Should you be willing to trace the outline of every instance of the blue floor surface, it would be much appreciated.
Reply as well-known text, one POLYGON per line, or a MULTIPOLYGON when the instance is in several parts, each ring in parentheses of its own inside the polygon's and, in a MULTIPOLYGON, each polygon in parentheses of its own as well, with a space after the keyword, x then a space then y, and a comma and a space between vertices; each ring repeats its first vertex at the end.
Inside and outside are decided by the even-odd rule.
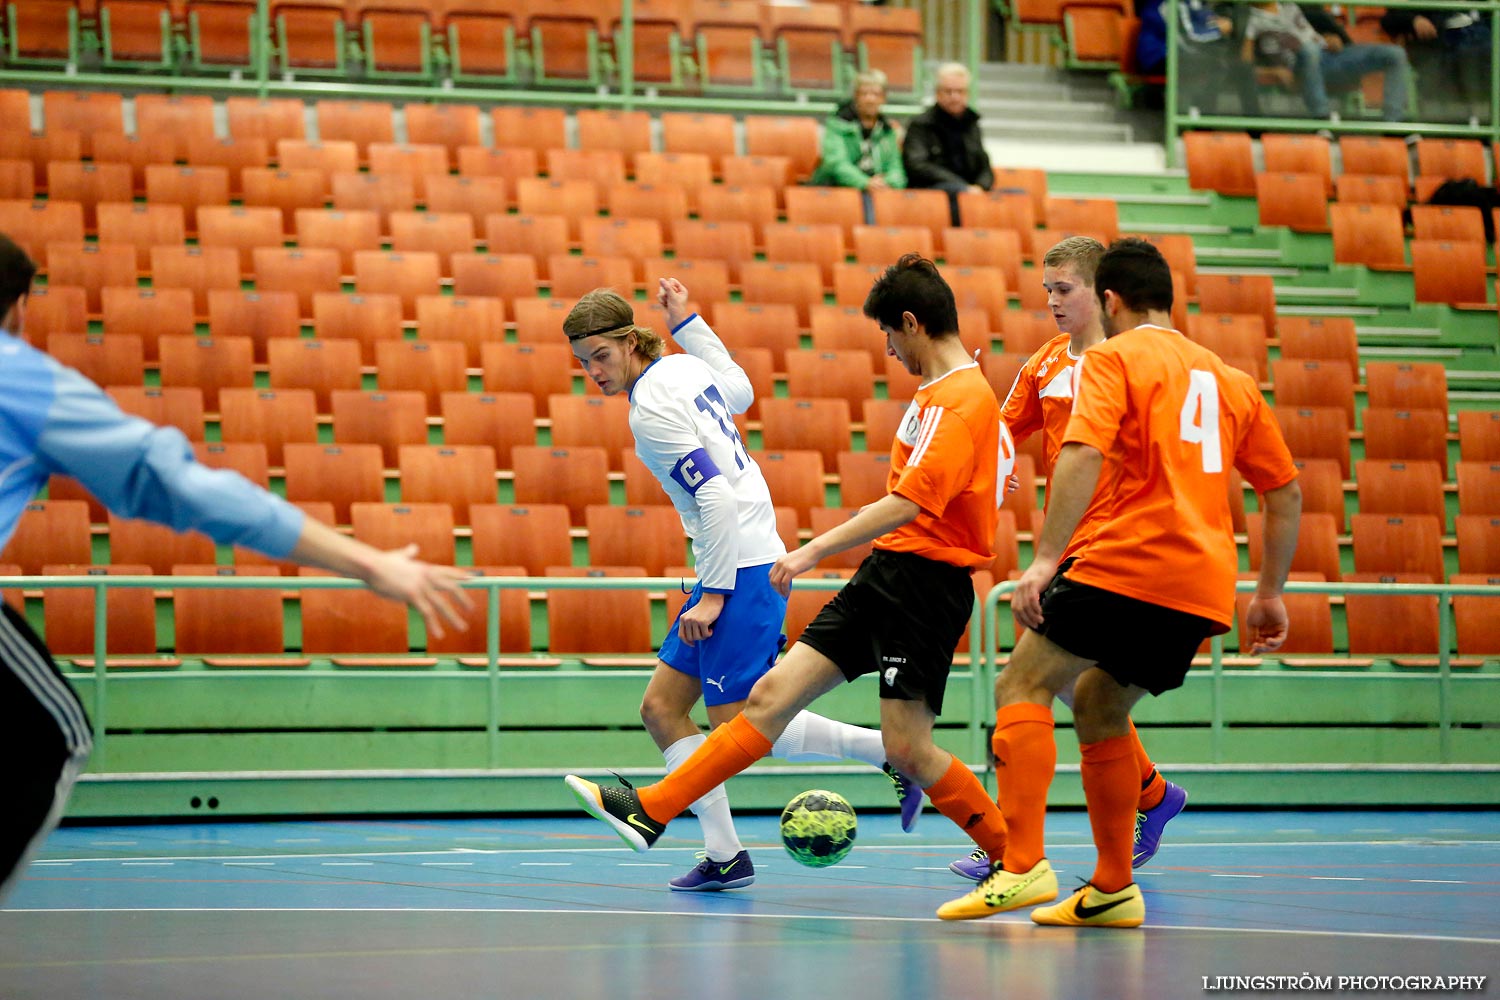
MULTIPOLYGON (((678 821, 650 854, 635 854, 592 819, 534 817, 488 820, 311 821, 65 828, 54 833, 0 915, 0 998, 357 997, 826 997, 858 991, 860 1000, 884 997, 1204 997, 1221 975, 1448 976, 1500 974, 1500 815, 1493 813, 1188 813, 1172 821, 1157 859, 1137 873, 1148 903, 1147 927, 1137 931, 1037 928, 1024 911, 956 925, 932 919, 936 906, 972 887, 945 869, 966 850, 955 828, 929 811, 916 835, 901 834, 893 815, 862 816, 857 847, 841 865, 817 871, 796 865, 778 846, 774 817, 740 817, 737 825, 756 863, 757 883, 744 890, 710 894, 670 893, 664 883, 694 863, 696 824, 678 821)), ((1048 852, 1065 892, 1090 874, 1094 853, 1083 813, 1049 816, 1048 852)))

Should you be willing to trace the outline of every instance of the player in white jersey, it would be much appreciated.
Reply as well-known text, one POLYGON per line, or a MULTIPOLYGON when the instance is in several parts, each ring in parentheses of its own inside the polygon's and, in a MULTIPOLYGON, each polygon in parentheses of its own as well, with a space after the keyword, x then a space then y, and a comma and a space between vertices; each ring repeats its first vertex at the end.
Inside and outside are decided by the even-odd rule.
MULTIPOLYGON (((673 770, 706 740, 689 713, 701 696, 713 727, 738 715, 753 684, 772 667, 782 646, 786 599, 769 584, 769 570, 786 549, 776 532, 773 503, 764 478, 739 435, 732 417, 749 407, 755 394, 749 379, 703 319, 688 310, 688 291, 676 279, 662 278, 658 295, 676 341, 686 353, 663 356, 663 342, 656 333, 636 325, 630 302, 608 288, 587 293, 562 324, 574 354, 587 374, 607 396, 626 392, 637 454, 675 505, 692 543, 698 581, 666 638, 642 702, 640 717, 673 770)), ((895 783, 905 831, 913 828, 922 803, 922 789, 888 765, 879 732, 838 722, 803 711, 776 742, 771 755, 789 761, 861 760, 885 771, 895 783)), ((705 858, 692 871, 669 881, 675 891, 708 891, 744 887, 754 882, 754 868, 736 833, 722 784, 691 805, 705 832, 705 858)))

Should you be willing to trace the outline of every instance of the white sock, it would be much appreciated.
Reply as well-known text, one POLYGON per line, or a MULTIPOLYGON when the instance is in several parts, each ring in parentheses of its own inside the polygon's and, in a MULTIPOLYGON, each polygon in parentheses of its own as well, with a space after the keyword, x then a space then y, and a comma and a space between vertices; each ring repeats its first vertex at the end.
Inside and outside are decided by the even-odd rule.
POLYGON ((880 769, 886 758, 880 732, 835 721, 807 711, 802 711, 796 715, 773 745, 771 755, 777 758, 794 762, 858 760, 880 769))
MULTIPOLYGON (((705 850, 709 859, 722 862, 731 860, 744 849, 736 833, 724 785, 719 784, 690 805, 690 810, 698 819, 704 836, 705 850)), ((669 770, 675 770, 706 742, 707 737, 701 733, 678 740, 662 752, 669 770)))

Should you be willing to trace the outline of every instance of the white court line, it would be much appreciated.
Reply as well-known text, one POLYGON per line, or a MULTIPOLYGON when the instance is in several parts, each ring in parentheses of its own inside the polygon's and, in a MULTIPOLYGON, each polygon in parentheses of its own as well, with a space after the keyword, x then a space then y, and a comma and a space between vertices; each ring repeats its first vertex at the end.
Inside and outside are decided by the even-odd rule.
MULTIPOLYGON (((426 907, 171 907, 150 908, 131 907, 59 907, 55 908, 0 908, 0 913, 19 915, 49 913, 117 913, 140 914, 182 913, 321 913, 333 915, 372 913, 439 913, 462 914, 489 913, 529 916, 618 916, 648 918, 671 918, 785 921, 816 921, 939 924, 935 917, 871 916, 754 913, 739 911, 722 913, 711 910, 685 910, 681 911, 544 908, 426 907)), ((1316 930, 1301 928, 1218 927, 1206 925, 1147 926, 1150 933, 1192 932, 1310 936, 1404 941, 1421 940, 1495 945, 1498 939, 1427 934, 1316 930)), ((1023 915, 1007 915, 984 921, 943 923, 955 933, 990 934, 983 929, 998 924, 1013 923, 1030 927, 1032 922, 1023 915)))
POLYGON ((1348 881, 1364 881, 1364 877, 1347 877, 1325 876, 1309 876, 1310 880, 1348 881))
POLYGON ((122 863, 123 866, 173 866, 176 862, 166 861, 127 861, 122 863))
POLYGON ((1465 881, 1461 880, 1416 879, 1411 879, 1406 881, 1414 883, 1435 884, 1454 884, 1458 885, 1469 884, 1465 881))
POLYGON ((347 862, 332 861, 328 862, 322 862, 322 866, 373 866, 374 862, 347 862))
POLYGON ((274 862, 267 862, 247 861, 243 862, 227 861, 223 862, 224 866, 274 866, 274 862))
MULTIPOLYGON (((334 857, 397 859, 462 854, 467 855, 498 855, 563 853, 570 854, 634 854, 633 848, 625 847, 567 847, 506 848, 487 849, 459 848, 419 851, 368 851, 360 852, 331 850, 318 853, 271 853, 211 855, 165 855, 103 858, 71 857, 39 859, 35 862, 116 863, 131 860, 218 861, 241 859, 273 859, 277 861, 334 857)), ((1346 847, 1355 846, 1408 847, 1427 849, 1438 847, 1500 847, 1500 840, 1467 840, 1439 841, 1422 840, 1271 841, 1227 841, 1192 843, 1170 842, 1169 846, 1178 851, 1189 849, 1346 847)), ((881 848, 906 853, 928 853, 936 851, 973 851, 973 842, 965 843, 915 844, 905 849, 881 848)), ((701 846, 662 846, 653 848, 654 853, 700 852, 701 846)), ((1094 845, 1088 844, 1056 844, 1056 850, 1094 851, 1094 845)), ((755 842, 750 847, 769 850, 776 846, 769 842, 755 842)))
POLYGON ((1209 877, 1224 878, 1259 879, 1265 877, 1257 874, 1240 874, 1218 873, 1208 873, 1209 877))
POLYGON ((572 862, 520 862, 519 867, 572 867, 572 862))
POLYGON ((446 867, 457 866, 472 866, 474 862, 421 862, 422 866, 442 866, 446 867))
POLYGON ((322 843, 321 838, 278 838, 273 842, 277 843, 294 844, 309 844, 322 843))

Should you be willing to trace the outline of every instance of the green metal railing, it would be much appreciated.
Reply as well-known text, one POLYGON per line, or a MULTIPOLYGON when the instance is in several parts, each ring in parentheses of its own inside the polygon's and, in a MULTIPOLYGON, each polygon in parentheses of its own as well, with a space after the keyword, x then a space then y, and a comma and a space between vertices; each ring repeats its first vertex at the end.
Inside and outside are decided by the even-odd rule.
MULTIPOLYGON (((1291 582, 1285 586, 1286 593, 1321 593, 1333 595, 1436 596, 1439 604, 1439 630, 1437 660, 1439 760, 1444 763, 1452 762, 1453 701, 1452 648, 1454 632, 1451 597, 1469 595, 1500 596, 1500 587, 1463 585, 1359 583, 1313 583, 1291 582)), ((1223 635, 1213 637, 1211 659, 1211 750, 1213 763, 1223 763, 1225 729, 1223 688, 1224 674, 1223 635)), ((985 636, 983 671, 993 686, 998 653, 999 609, 1001 598, 1015 590, 1015 581, 1009 581, 993 587, 984 600, 985 636)), ((1255 592, 1255 581, 1239 581, 1236 590, 1243 593, 1255 592)))
MULTIPOLYGON (((1500 141, 1500 3, 1495 0, 1385 0, 1351 0, 1345 8, 1415 9, 1461 12, 1476 10, 1491 24, 1491 62, 1488 99, 1481 122, 1477 113, 1462 121, 1428 121, 1416 116, 1402 122, 1344 119, 1337 121, 1307 117, 1193 115, 1179 106, 1181 45, 1179 35, 1179 7, 1182 0, 1167 0, 1167 76, 1165 100, 1166 155, 1169 166, 1175 162, 1178 135, 1185 130, 1210 129, 1304 132, 1323 130, 1351 134, 1420 134, 1441 137, 1468 137, 1500 141)), ((1233 3, 1248 3, 1254 0, 1228 0, 1233 3)))
MULTIPOLYGON (((36 589, 89 588, 94 599, 93 701, 91 711, 95 746, 94 767, 103 770, 108 745, 107 590, 113 587, 163 589, 192 588, 301 590, 306 589, 357 589, 363 585, 350 579, 313 577, 179 577, 140 576, 64 577, 0 578, 0 587, 36 589)), ((502 691, 500 593, 507 590, 538 591, 589 589, 660 590, 681 586, 681 578, 618 578, 486 577, 465 581, 464 588, 481 592, 486 603, 485 654, 487 677, 488 765, 498 768, 502 763, 500 748, 502 691)), ((1450 763, 1455 714, 1451 650, 1454 634, 1451 598, 1466 595, 1500 596, 1500 588, 1472 585, 1289 583, 1287 592, 1395 596, 1437 596, 1440 611, 1437 662, 1438 716, 1436 723, 1440 763, 1450 763)), ((987 727, 992 714, 991 696, 1000 652, 1000 608, 1003 598, 1016 588, 1013 580, 994 586, 974 608, 970 624, 970 713, 960 724, 967 733, 970 762, 983 762, 988 756, 987 727)), ((1212 763, 1223 763, 1225 734, 1223 637, 1214 638, 1211 663, 1210 723, 1212 763)), ((834 592, 844 586, 844 580, 799 579, 797 589, 834 592)), ((1237 585, 1241 592, 1254 591, 1255 583, 1244 580, 1237 585)))
MULTIPOLYGON (((446 79, 406 83, 384 81, 329 79, 276 79, 271 72, 275 33, 267 0, 259 0, 251 29, 250 71, 241 77, 212 74, 150 73, 134 68, 113 72, 15 66, 0 67, 0 84, 40 87, 73 87, 143 91, 203 92, 264 97, 294 97, 309 100, 326 98, 463 103, 544 104, 596 108, 715 111, 742 114, 773 114, 828 115, 836 107, 836 100, 804 100, 805 95, 780 98, 710 94, 661 94, 639 86, 635 78, 634 54, 635 0, 620 0, 621 24, 615 38, 617 87, 571 90, 553 86, 545 89, 510 86, 454 86, 446 79)), ((961 0, 950 7, 960 10, 966 26, 962 59, 976 75, 983 57, 986 0, 961 0)), ((923 110, 920 104, 890 103, 886 112, 901 118, 923 110)))

